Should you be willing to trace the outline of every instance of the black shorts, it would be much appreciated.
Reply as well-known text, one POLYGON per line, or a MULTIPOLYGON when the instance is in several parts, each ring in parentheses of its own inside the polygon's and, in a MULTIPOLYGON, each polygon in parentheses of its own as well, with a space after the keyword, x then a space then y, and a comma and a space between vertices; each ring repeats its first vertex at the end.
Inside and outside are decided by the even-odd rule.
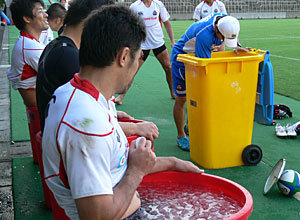
POLYGON ((136 211, 129 216, 122 220, 137 220, 142 219, 138 216, 139 214, 142 210, 142 209, 140 206, 136 211))
MULTIPOLYGON (((154 49, 152 49, 153 52, 155 56, 157 56, 166 49, 167 49, 164 43, 161 47, 154 49)), ((143 61, 147 61, 146 60, 150 52, 150 50, 143 50, 143 58, 142 56, 143 61)))

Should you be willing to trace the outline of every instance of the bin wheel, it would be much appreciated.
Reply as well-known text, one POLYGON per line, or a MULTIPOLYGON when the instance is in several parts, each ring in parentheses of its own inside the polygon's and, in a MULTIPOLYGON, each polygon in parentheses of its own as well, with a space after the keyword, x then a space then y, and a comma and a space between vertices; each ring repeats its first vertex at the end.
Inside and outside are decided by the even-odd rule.
POLYGON ((262 157, 262 151, 260 147, 256 145, 248 145, 243 151, 242 155, 242 159, 245 164, 248 165, 252 166, 256 165, 261 161, 262 157))

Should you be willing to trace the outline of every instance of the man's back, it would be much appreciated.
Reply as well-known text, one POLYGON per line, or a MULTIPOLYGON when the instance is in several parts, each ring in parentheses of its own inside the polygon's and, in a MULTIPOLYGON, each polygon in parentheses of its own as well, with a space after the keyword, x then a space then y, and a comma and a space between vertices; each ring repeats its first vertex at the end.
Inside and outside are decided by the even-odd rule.
POLYGON ((47 107, 48 103, 51 99, 52 95, 57 88, 66 83, 73 78, 75 73, 79 72, 79 58, 78 56, 79 52, 74 42, 70 38, 63 36, 61 36, 49 43, 40 57, 37 78, 36 92, 37 94, 37 101, 39 112, 41 125, 41 129, 43 132, 44 128, 45 114, 47 107))
POLYGON ((178 54, 187 53, 196 53, 196 57, 210 58, 211 52, 211 47, 213 44, 217 45, 221 45, 221 40, 215 35, 214 28, 214 23, 216 16, 223 15, 218 13, 213 15, 208 16, 200 21, 193 23, 182 36, 174 46, 172 50, 171 57, 172 62, 176 62, 177 56, 178 54))
POLYGON ((76 74, 72 80, 59 88, 54 93, 55 98, 50 101, 49 108, 49 115, 46 120, 45 131, 43 137, 43 157, 46 182, 54 194, 59 205, 65 209, 67 215, 72 219, 78 219, 78 213, 74 200, 79 198, 101 194, 109 195, 113 193, 112 189, 120 181, 127 169, 127 160, 129 148, 126 137, 117 121, 116 110, 113 102, 106 99, 88 80, 82 79, 76 74), (67 174, 67 179, 59 178, 67 174), (60 176, 55 175, 60 172, 60 176))

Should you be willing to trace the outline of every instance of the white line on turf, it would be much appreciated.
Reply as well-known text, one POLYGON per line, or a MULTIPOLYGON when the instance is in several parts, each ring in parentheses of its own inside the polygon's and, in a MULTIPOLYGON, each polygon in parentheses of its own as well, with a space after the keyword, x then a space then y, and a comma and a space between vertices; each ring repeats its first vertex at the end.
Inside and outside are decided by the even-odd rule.
POLYGON ((271 54, 270 55, 271 57, 275 57, 285 59, 297 61, 300 61, 300 59, 298 58, 294 58, 282 56, 271 54))
POLYGON ((255 38, 242 38, 240 39, 250 41, 261 40, 277 40, 292 39, 300 39, 300 37, 296 36, 279 36, 275 37, 271 37, 255 38))

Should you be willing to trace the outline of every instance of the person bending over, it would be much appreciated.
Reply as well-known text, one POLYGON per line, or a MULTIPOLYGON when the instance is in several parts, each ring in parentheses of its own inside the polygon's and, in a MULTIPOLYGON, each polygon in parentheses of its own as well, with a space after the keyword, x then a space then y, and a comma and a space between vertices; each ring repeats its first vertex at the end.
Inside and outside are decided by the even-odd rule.
POLYGON ((184 130, 185 116, 186 90, 185 77, 185 65, 181 62, 177 61, 178 54, 195 53, 195 57, 206 58, 210 58, 212 50, 215 51, 225 50, 225 45, 228 47, 235 48, 235 52, 242 51, 249 51, 245 48, 238 47, 238 36, 240 29, 239 21, 235 18, 231 16, 227 16, 226 14, 216 13, 217 14, 212 14, 201 20, 191 25, 174 46, 172 50, 171 57, 173 87, 176 97, 173 109, 174 120, 177 128, 177 145, 182 149, 186 151, 190 150, 189 138, 186 135, 184 130))

